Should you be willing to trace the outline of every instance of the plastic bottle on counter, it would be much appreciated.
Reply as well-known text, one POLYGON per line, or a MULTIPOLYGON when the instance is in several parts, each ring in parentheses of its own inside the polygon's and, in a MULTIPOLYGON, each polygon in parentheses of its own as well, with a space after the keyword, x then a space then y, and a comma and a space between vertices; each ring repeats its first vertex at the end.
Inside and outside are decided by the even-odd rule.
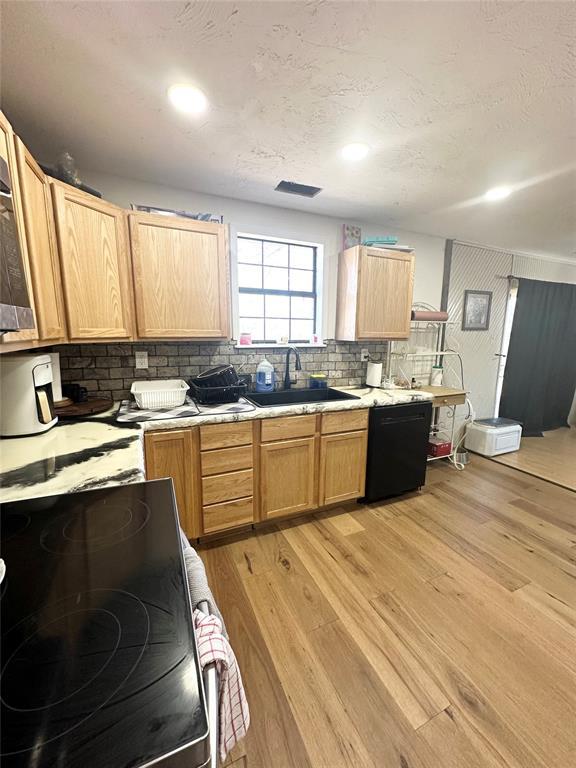
POLYGON ((256 392, 270 392, 274 390, 275 382, 275 373, 273 365, 265 358, 257 365, 256 374, 256 392))

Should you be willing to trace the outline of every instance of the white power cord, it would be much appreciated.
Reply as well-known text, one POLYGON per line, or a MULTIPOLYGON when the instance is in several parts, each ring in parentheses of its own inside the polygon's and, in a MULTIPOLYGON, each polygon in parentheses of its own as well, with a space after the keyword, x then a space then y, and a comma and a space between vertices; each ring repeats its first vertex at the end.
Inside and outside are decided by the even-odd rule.
POLYGON ((463 424, 463 432, 461 437, 454 448, 451 456, 447 457, 456 470, 461 471, 465 469, 465 465, 461 462, 457 461, 455 457, 464 441, 465 440, 467 428, 475 421, 476 415, 472 404, 468 397, 466 397, 466 403, 468 406, 469 412, 463 424))

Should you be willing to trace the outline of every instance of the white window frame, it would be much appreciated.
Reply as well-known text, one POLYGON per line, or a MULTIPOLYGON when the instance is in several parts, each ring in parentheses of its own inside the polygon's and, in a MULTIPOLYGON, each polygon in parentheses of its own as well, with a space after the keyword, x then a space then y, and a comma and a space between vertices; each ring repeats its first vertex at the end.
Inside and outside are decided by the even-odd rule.
MULTIPOLYGON (((233 265, 231 282, 232 296, 232 323, 233 339, 237 341, 240 335, 239 312, 239 291, 237 242, 240 237, 312 247, 316 248, 316 333, 319 338, 319 342, 315 344, 309 343, 297 343, 298 348, 315 347, 326 347, 323 339, 324 309, 324 245, 320 243, 300 240, 293 238, 285 238, 266 234, 241 231, 231 231, 231 260, 233 265)), ((285 348, 292 344, 278 343, 257 343, 250 345, 242 345, 235 343, 236 348, 244 349, 255 348, 285 348)))

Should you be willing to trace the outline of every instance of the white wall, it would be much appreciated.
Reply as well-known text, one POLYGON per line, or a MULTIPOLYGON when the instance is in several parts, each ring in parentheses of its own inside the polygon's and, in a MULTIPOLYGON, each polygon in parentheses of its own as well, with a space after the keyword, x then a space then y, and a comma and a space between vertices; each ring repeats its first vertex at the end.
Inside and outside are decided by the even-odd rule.
POLYGON ((512 254, 512 274, 517 277, 522 277, 527 279, 576 284, 576 262, 571 262, 549 259, 541 259, 531 256, 519 254, 512 254))
MULTIPOLYGON (((333 339, 335 328, 336 288, 337 280, 337 258, 342 245, 342 220, 322 215, 304 213, 290 209, 205 194, 93 172, 87 172, 82 176, 85 182, 101 192, 105 199, 127 208, 133 203, 198 212, 208 212, 222 214, 226 223, 230 224, 232 233, 239 231, 324 244, 324 278, 323 337, 333 339)), ((363 236, 390 234, 398 236, 401 243, 413 246, 416 254, 416 265, 414 301, 425 302, 439 307, 442 287, 444 244, 444 238, 404 232, 388 227, 385 222, 364 222, 346 221, 361 226, 363 236)))
MULTIPOLYGON (((448 299, 448 311, 452 324, 447 327, 446 343, 448 347, 461 353, 464 371, 464 382, 478 419, 494 416, 499 357, 501 349, 508 294, 508 282, 505 276, 511 273, 512 255, 505 252, 454 242, 452 258, 448 299), (473 290, 490 291, 492 295, 489 329, 485 331, 463 331, 461 327, 464 304, 464 297, 466 289, 473 290)), ((446 358, 445 365, 458 373, 457 377, 448 377, 446 383, 456 385, 460 381, 459 367, 454 359, 446 358)))

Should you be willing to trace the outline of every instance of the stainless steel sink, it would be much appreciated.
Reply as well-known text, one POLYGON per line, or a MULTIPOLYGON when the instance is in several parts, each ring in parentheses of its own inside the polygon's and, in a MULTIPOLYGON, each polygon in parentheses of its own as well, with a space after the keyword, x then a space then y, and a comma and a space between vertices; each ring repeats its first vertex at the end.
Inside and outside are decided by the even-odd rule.
POLYGON ((321 389, 317 388, 315 389, 308 388, 304 389, 293 389, 262 393, 251 392, 246 394, 245 397, 254 404, 260 407, 269 407, 298 404, 314 403, 319 402, 330 402, 357 399, 361 399, 357 396, 331 388, 321 389))

